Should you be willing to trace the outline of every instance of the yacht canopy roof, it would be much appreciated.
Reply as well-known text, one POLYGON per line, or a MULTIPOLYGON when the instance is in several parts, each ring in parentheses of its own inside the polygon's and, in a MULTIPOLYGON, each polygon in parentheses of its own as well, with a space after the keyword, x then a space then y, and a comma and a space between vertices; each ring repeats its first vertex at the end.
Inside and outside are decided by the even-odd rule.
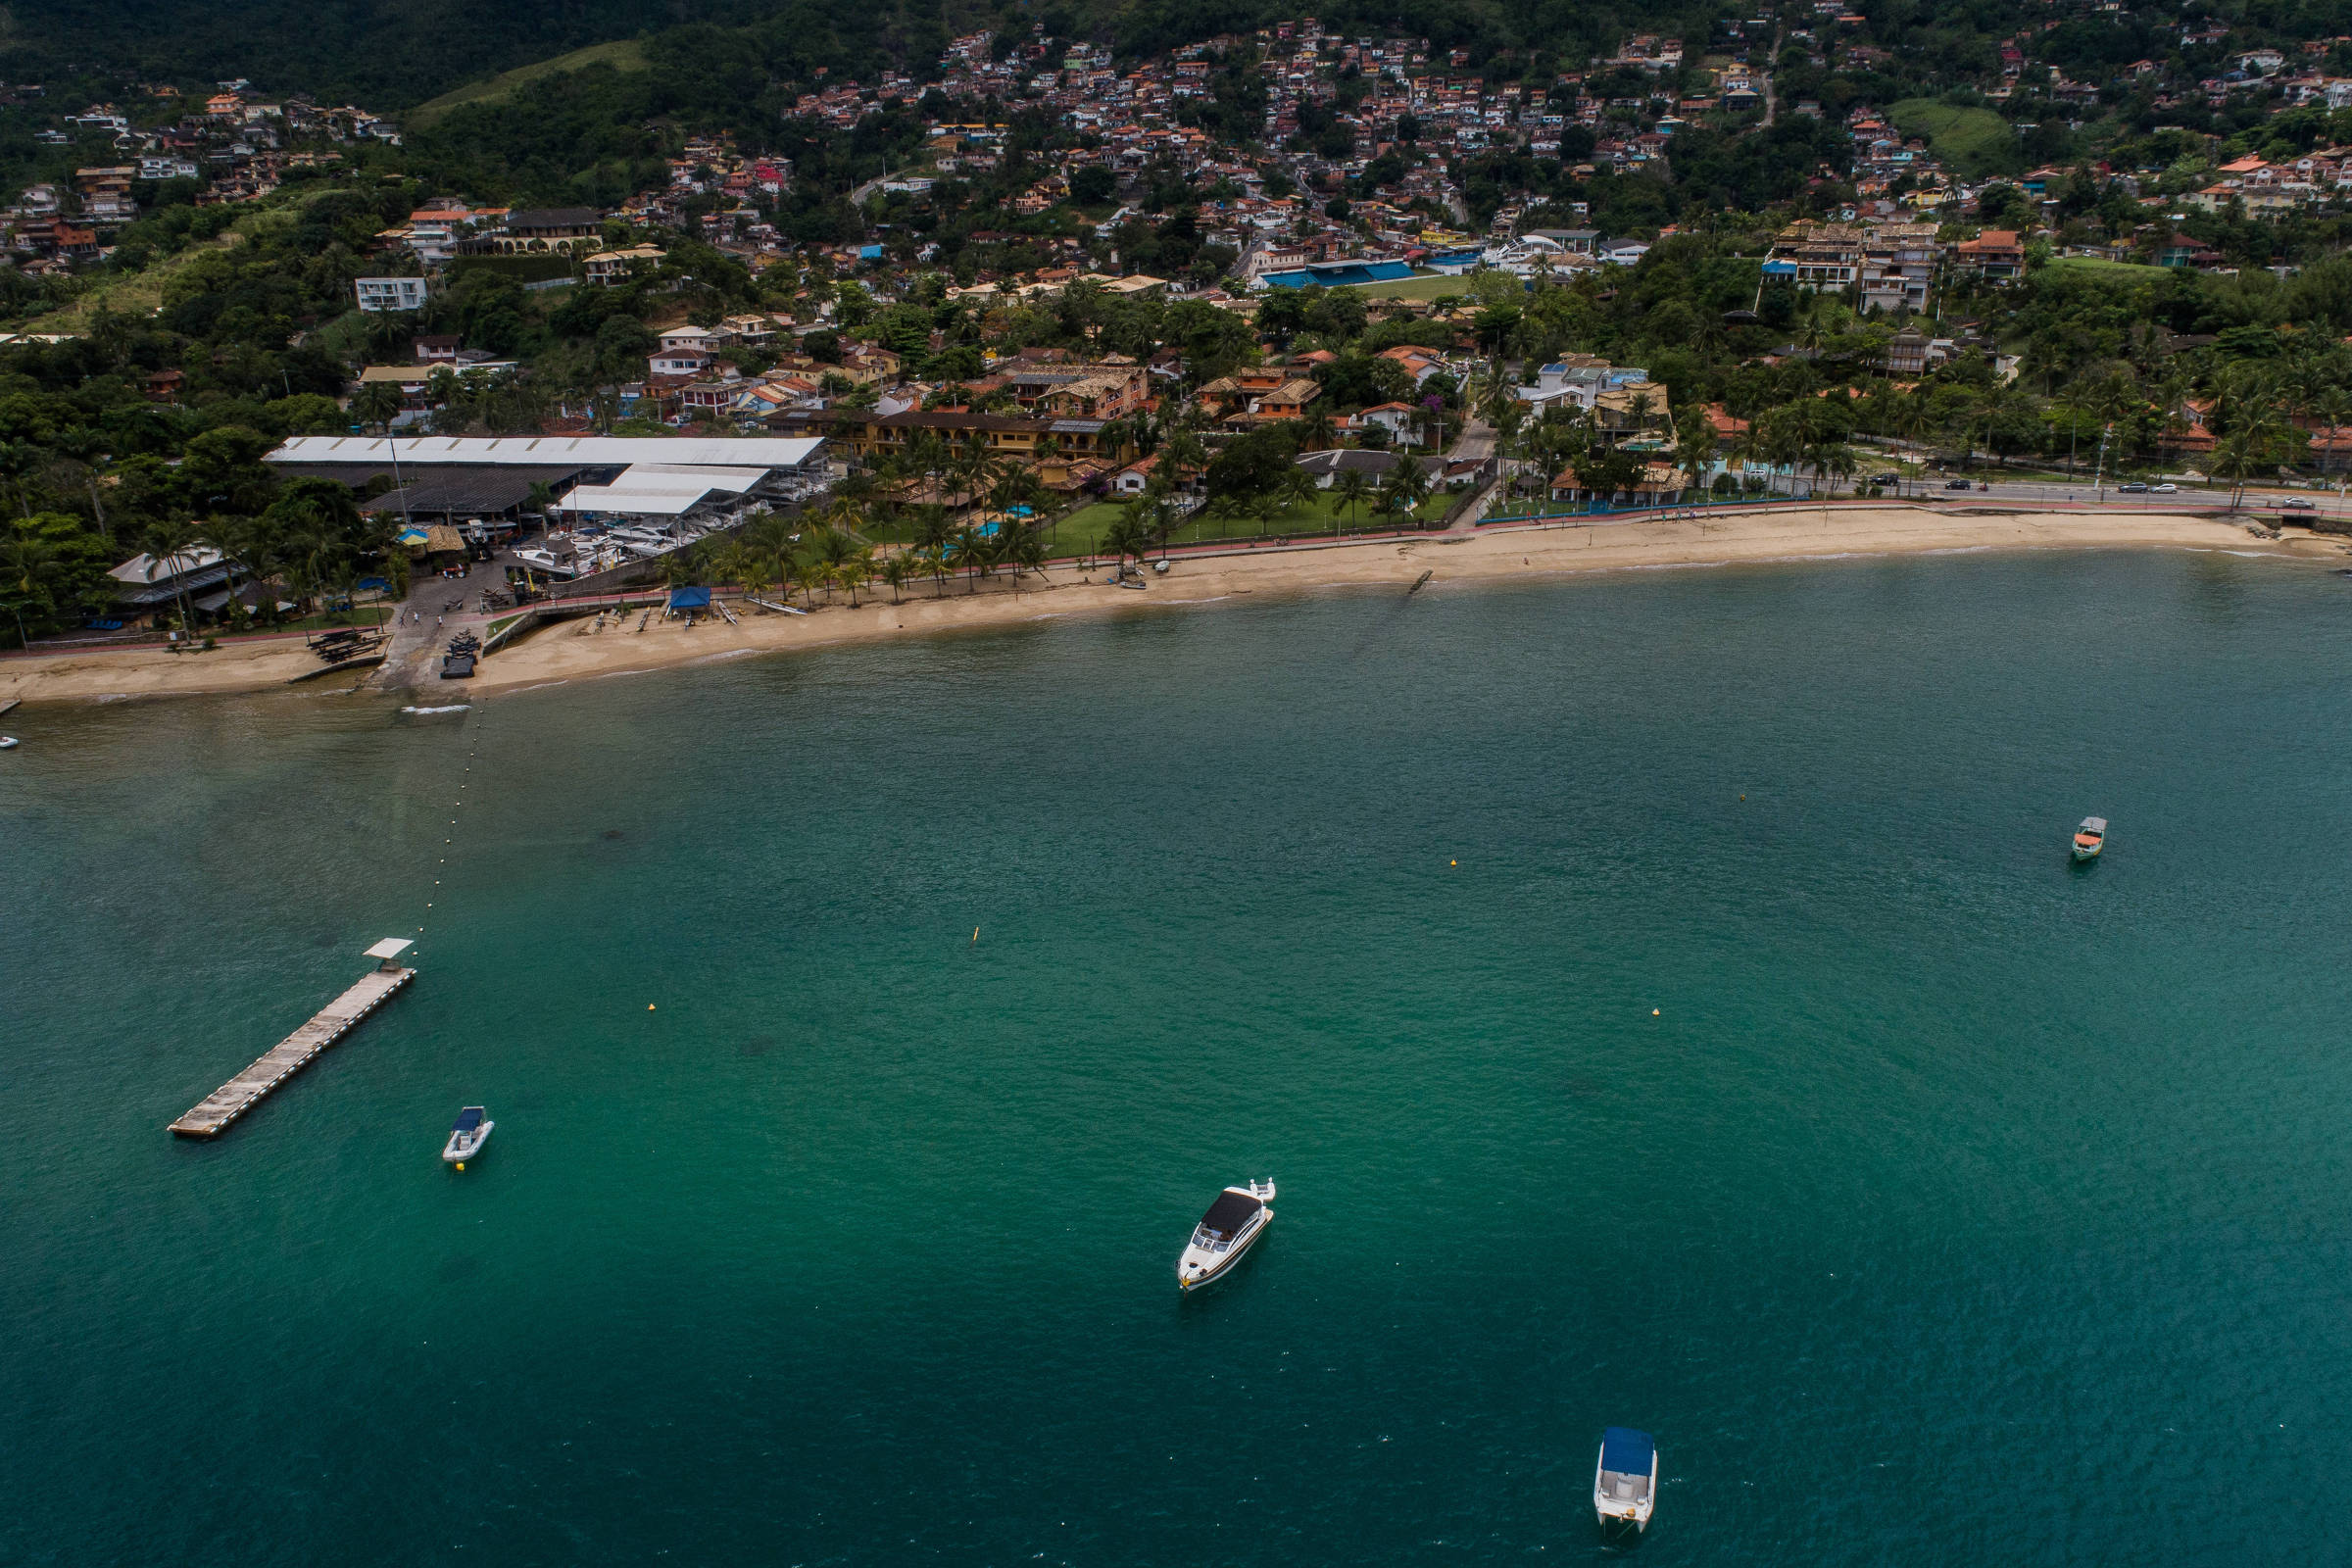
POLYGON ((466 1107, 460 1112, 452 1131, 463 1132, 471 1131, 479 1127, 485 1118, 484 1107, 466 1107))
POLYGON ((1647 1477, 1653 1468, 1655 1452, 1653 1440, 1648 1434, 1633 1429, 1605 1428, 1599 1465, 1601 1471, 1647 1477))
POLYGON ((1231 1237, 1263 1206, 1261 1200, 1246 1193, 1227 1190, 1218 1197, 1200 1222, 1201 1227, 1226 1237, 1231 1237))

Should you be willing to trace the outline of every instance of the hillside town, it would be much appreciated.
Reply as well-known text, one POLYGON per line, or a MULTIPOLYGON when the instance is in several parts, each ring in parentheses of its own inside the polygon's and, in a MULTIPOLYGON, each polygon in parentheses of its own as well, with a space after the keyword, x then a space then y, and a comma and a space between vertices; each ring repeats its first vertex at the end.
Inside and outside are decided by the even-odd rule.
MULTIPOLYGON (((809 83, 779 126, 657 124, 635 187, 598 204, 537 203, 430 176, 452 119, 380 115, 225 79, 202 91, 147 83, 62 113, 36 85, 6 89, 67 172, 24 184, 0 216, 15 316, 5 342, 59 355, 103 331, 135 398, 172 421, 164 448, 227 425, 278 449, 255 482, 336 481, 423 566, 560 520, 580 544, 525 562, 528 576, 591 579, 742 527, 760 507, 850 496, 861 540, 941 560, 955 529, 1050 533, 1084 554, 1209 524, 1280 530, 1283 506, 1415 520, 1510 506, 1619 507, 1896 487, 1982 463, 2323 482, 2340 464, 2352 416, 2324 395, 2343 338, 2299 334, 2282 293, 2337 248, 2352 181, 2352 37, 2239 50, 2220 24, 2183 24, 2165 52, 2095 73, 2073 63, 2103 12, 2078 3, 2007 39, 1969 87, 1923 95, 1861 17, 1826 3, 1713 24, 1705 38, 1630 34, 1574 71, 1296 20, 1127 59, 1102 42, 976 31, 916 69, 809 83), (783 437, 801 444, 751 478, 636 459, 526 472, 499 438, 783 437), (387 437, 458 443, 403 471, 387 437), (2126 286, 2153 305, 2114 314, 2094 294, 2126 286), (295 461, 302 439, 374 442, 295 461), (2245 362, 2273 377, 2248 420, 2245 362), (2263 367, 2284 355, 2305 366, 2292 389, 2263 367)), ((141 579, 149 615, 188 612, 141 579)))

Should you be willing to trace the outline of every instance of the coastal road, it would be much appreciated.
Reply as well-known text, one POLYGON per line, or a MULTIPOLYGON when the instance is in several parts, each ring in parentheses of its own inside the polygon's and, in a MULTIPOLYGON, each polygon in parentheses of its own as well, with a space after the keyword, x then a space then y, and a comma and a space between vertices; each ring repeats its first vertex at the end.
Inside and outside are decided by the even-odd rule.
MULTIPOLYGON (((2182 485, 2171 495, 2148 491, 2126 495, 2111 481, 2102 488, 2084 480, 2079 482, 1988 479, 1989 490, 1944 490, 1944 479, 1933 477, 1901 484, 1901 499, 1910 500, 1933 496, 1963 506, 1971 502, 2099 505, 2110 509, 2126 507, 2154 513, 2184 508, 2201 510, 2228 507, 2230 488, 2182 485)), ((2250 491, 2239 510, 2250 514, 2276 514, 2287 521, 2306 521, 2317 516, 2345 516, 2346 510, 2333 495, 2315 493, 2293 498, 2312 502, 2310 510, 2283 508, 2284 496, 2250 491)))

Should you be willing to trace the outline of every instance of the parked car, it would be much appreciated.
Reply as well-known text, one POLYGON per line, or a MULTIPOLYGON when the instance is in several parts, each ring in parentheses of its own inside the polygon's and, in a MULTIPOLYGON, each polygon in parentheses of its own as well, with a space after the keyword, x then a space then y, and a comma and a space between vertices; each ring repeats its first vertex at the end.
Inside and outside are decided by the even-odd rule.
POLYGON ((1966 491, 1974 488, 1973 482, 1965 478, 1954 478, 1946 482, 1944 488, 1948 491, 1966 491))
POLYGON ((2144 494, 2149 493, 2149 487, 2145 482, 2133 481, 2119 486, 2120 493, 2127 494, 2144 494))

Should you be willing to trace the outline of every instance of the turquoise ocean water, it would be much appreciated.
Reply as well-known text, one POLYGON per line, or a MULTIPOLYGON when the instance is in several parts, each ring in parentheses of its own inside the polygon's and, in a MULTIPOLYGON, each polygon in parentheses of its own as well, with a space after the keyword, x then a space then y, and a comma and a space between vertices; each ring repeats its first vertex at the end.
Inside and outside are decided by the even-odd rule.
POLYGON ((2106 555, 1864 562, 1237 604, 587 681, 422 718, 387 699, 294 695, 25 710, 0 771, 0 1563, 1437 1564, 1592 1559, 1592 1457, 1606 1423, 1652 1430, 1666 1460, 1649 1563, 2312 1563, 2340 1559, 2352 1431, 2351 583, 2225 556, 2106 555), (424 926, 415 987, 216 1145, 179 1143, 163 1126, 359 974, 368 942, 424 926), (1171 1268, 1190 1225, 1224 1182, 1270 1174, 1283 1189, 1272 1233, 1235 1280, 1180 1300, 1171 1268), (488 1155, 460 1176, 436 1158, 452 1113, 475 1101, 499 1121, 488 1155), (2105 862, 2072 868, 2066 835, 2089 811, 2115 823, 2105 862))

